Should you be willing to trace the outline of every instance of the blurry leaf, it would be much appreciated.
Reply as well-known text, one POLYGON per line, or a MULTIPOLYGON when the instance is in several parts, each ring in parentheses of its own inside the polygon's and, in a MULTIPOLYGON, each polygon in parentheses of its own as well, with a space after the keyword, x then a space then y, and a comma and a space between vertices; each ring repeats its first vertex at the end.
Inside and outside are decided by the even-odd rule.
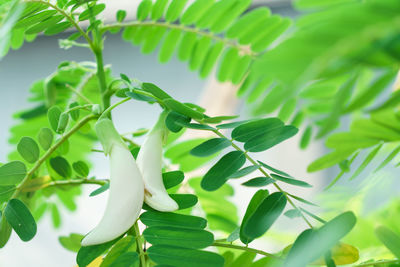
POLYGON ((309 165, 307 169, 308 172, 313 172, 328 168, 346 159, 354 153, 354 149, 349 149, 347 150, 337 150, 325 155, 322 157, 316 160, 309 165))
POLYGON ((66 249, 73 252, 78 252, 81 247, 81 240, 82 240, 84 236, 80 234, 72 233, 68 236, 60 236, 58 239, 62 246, 66 249))
POLYGON ((299 235, 289 252, 287 257, 285 260, 285 266, 297 267, 303 267, 321 257, 341 240, 354 226, 356 222, 356 218, 352 212, 345 212, 326 223, 325 225, 318 229, 310 229, 306 230, 299 235))
POLYGON ((60 108, 58 106, 54 106, 49 109, 47 114, 48 120, 50 124, 50 125, 54 132, 57 132, 57 130, 61 113, 62 113, 60 108))
POLYGON ((121 22, 125 19, 126 15, 127 14, 125 10, 118 10, 116 14, 117 21, 120 22, 121 22))
POLYGON ((397 146, 385 159, 374 171, 375 172, 376 172, 383 168, 393 160, 400 151, 400 146, 397 146))
POLYGON ((400 258, 400 236, 395 233, 386 227, 382 226, 379 226, 375 231, 375 233, 378 238, 397 258, 400 258))
POLYGON ((240 227, 238 227, 228 236, 227 241, 228 242, 232 242, 240 238, 240 227))
MULTIPOLYGON (((351 264, 357 262, 359 259, 359 253, 357 249, 353 246, 343 243, 339 242, 339 244, 338 244, 331 249, 331 258, 337 266, 338 265, 342 265, 351 264)), ((312 263, 318 265, 322 265, 324 264, 324 260, 322 258, 317 261, 312 263)))
POLYGON ((228 139, 224 138, 215 138, 208 140, 192 149, 189 154, 191 154, 198 157, 206 157, 211 155, 231 145, 231 143, 228 139))
POLYGON ((203 114, 193 109, 182 103, 171 98, 165 98, 167 99, 163 99, 163 103, 169 108, 174 111, 183 115, 191 118, 200 120, 203 118, 203 114))
POLYGON ((6 185, 4 186, 0 186, 0 204, 9 200, 15 191, 16 189, 17 188, 13 185, 6 185))
POLYGON ((52 221, 54 228, 59 228, 61 225, 61 219, 59 211, 57 205, 53 203, 51 206, 51 215, 52 221))
POLYGON ((259 163, 264 167, 274 173, 285 177, 293 177, 287 173, 277 169, 271 166, 266 164, 266 163, 259 161, 257 162, 259 163))
POLYGON ((168 226, 185 228, 198 229, 203 229, 207 226, 207 222, 204 218, 194 216, 165 212, 152 211, 148 211, 140 215, 140 219, 142 223, 149 227, 154 226, 168 226))
MULTIPOLYGON (((76 110, 70 111, 69 113, 71 117, 72 120, 77 121, 79 118, 80 114, 80 110, 78 109, 76 110)), ((79 103, 78 102, 74 102, 68 105, 69 109, 75 108, 79 106, 79 103)))
POLYGON ((53 133, 49 128, 41 128, 38 135, 38 141, 41 146, 44 150, 48 150, 51 146, 54 138, 53 133))
POLYGON ((4 210, 4 215, 8 222, 14 230, 18 235, 22 241, 28 241, 32 239, 36 235, 37 229, 36 223, 32 215, 29 210, 21 200, 15 199, 11 199, 4 210))
POLYGON ((27 162, 31 163, 35 163, 39 158, 39 147, 35 141, 35 140, 29 137, 23 137, 18 144, 17 149, 19 153, 27 162))
POLYGON ((293 219, 294 218, 301 217, 301 212, 297 209, 290 209, 292 210, 288 210, 283 214, 289 218, 293 219))
POLYGON ((310 141, 311 141, 312 135, 312 127, 310 126, 308 126, 305 130, 301 138, 300 143, 300 148, 303 149, 307 148, 310 141))
POLYGON ((382 146, 382 144, 376 147, 368 154, 364 160, 351 177, 350 180, 351 180, 357 177, 367 166, 374 158, 377 154, 381 148, 382 146))
POLYGON ((79 21, 81 21, 86 20, 90 18, 94 18, 99 14, 105 9, 106 5, 102 3, 103 4, 97 4, 91 7, 90 7, 82 12, 79 16, 79 21))
POLYGON ((201 251, 192 249, 182 248, 178 248, 170 246, 162 245, 152 245, 147 251, 149 256, 151 260, 158 264, 163 265, 171 265, 177 267, 185 267, 189 266, 194 267, 207 267, 211 266, 216 267, 224 267, 224 258, 218 254, 207 251, 201 251))
POLYGON ((68 124, 69 120, 69 114, 64 112, 60 115, 58 124, 57 129, 57 133, 64 133, 65 130, 68 124))
POLYGON ((12 229, 10 225, 7 221, 4 215, 0 210, 0 248, 3 248, 7 243, 11 235, 12 231, 12 229))
POLYGON ((85 162, 81 161, 77 161, 72 164, 72 166, 74 170, 78 175, 78 176, 83 177, 87 177, 89 173, 89 168, 87 164, 85 162))
POLYGON ((168 226, 153 226, 145 229, 143 233, 144 238, 150 243, 154 245, 165 245, 179 247, 200 249, 201 248, 205 248, 209 246, 213 243, 214 239, 213 234, 207 231, 198 229, 183 228, 179 228, 168 226))
POLYGON ((246 244, 250 243, 253 240, 261 236, 268 230, 281 214, 286 205, 286 196, 282 193, 276 192, 266 197, 267 191, 263 191, 259 190, 253 197, 246 211, 246 214, 242 222, 240 236, 242 242, 246 244))
POLYGON ((191 119, 190 118, 173 111, 171 112, 169 112, 166 118, 165 122, 166 126, 171 132, 176 133, 183 129, 183 125, 184 125, 190 122, 191 119), (182 122, 182 124, 177 124, 180 122, 182 122))
POLYGON ((30 179, 25 182, 23 187, 21 188, 20 189, 21 192, 33 192, 43 188, 47 187, 48 185, 52 180, 49 175, 44 175, 46 176, 37 177, 33 179, 30 179))
MULTIPOLYGON (((269 118, 265 119, 254 120, 243 124, 241 124, 233 130, 231 135, 233 139, 242 142, 247 142, 254 138, 258 136, 263 135, 275 129, 283 127, 283 122, 277 118, 269 118)), ((220 125, 216 127, 220 127, 220 125)))
POLYGON ((66 159, 60 156, 50 159, 50 164, 51 166, 61 177, 66 178, 70 178, 72 174, 72 170, 70 165, 66 159))
POLYGON ((143 90, 144 90, 152 94, 156 97, 162 100, 167 99, 172 97, 169 95, 164 91, 154 84, 150 83, 143 83, 142 86, 143 90))
POLYGON ((19 161, 13 161, 0 166, 0 185, 14 185, 20 183, 24 178, 26 174, 26 168, 25 164, 19 161))
POLYGON ((139 255, 137 252, 130 251, 132 252, 126 252, 120 255, 114 262, 109 265, 111 267, 139 267, 140 262, 139 255))
POLYGON ((152 7, 152 1, 150 0, 144 0, 142 1, 141 1, 137 9, 136 18, 140 21, 142 21, 146 19, 150 12, 152 7))
POLYGON ((240 256, 233 261, 230 266, 233 267, 250 266, 253 261, 255 258, 257 254, 253 252, 250 252, 246 251, 242 253, 241 252, 240 256))
POLYGON ((237 127, 245 123, 249 122, 249 120, 243 120, 245 121, 240 121, 228 123, 222 124, 215 126, 219 129, 228 129, 237 127))
POLYGON ((202 188, 208 191, 213 191, 217 189, 223 185, 228 179, 230 175, 231 175, 237 171, 243 166, 246 161, 245 155, 240 151, 232 151, 222 157, 204 176, 201 183, 202 188))

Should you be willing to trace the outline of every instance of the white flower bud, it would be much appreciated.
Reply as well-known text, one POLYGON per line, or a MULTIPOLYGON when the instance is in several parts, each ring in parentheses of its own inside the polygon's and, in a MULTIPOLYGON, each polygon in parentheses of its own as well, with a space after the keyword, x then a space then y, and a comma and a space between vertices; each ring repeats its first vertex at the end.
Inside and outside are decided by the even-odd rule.
POLYGON ((162 113, 157 123, 149 133, 139 152, 137 159, 137 163, 142 175, 144 181, 144 185, 146 190, 145 195, 145 202, 151 207, 159 211, 168 212, 174 211, 178 209, 178 205, 168 194, 164 186, 162 176, 162 145, 167 133, 164 122, 165 117, 165 113, 162 113))
POLYGON ((82 240, 82 245, 87 246, 99 244, 113 240, 126 232, 136 221, 140 213, 143 204, 144 192, 144 187, 141 174, 131 153, 115 129, 110 119, 105 119, 100 121, 96 125, 96 131, 105 151, 110 157, 110 184, 108 200, 104 214, 97 226, 82 240))

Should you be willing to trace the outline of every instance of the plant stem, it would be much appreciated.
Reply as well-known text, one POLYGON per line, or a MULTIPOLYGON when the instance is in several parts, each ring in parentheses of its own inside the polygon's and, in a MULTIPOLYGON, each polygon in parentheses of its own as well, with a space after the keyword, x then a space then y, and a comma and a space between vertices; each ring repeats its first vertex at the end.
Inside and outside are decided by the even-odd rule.
POLYGON ((131 98, 127 97, 129 98, 124 98, 124 99, 116 103, 111 106, 110 106, 105 110, 104 111, 99 118, 99 120, 103 118, 108 117, 110 112, 115 108, 120 105, 130 100, 131 98))
POLYGON ((400 261, 399 259, 394 259, 396 260, 383 260, 371 262, 359 264, 357 265, 355 265, 355 267, 359 267, 372 266, 376 266, 386 264, 384 265, 394 263, 399 263, 400 261))
POLYGON ((107 93, 107 87, 105 74, 104 67, 102 52, 100 48, 94 48, 96 49, 92 50, 95 55, 97 66, 97 76, 99 83, 102 102, 101 107, 102 107, 102 111, 106 110, 110 105, 110 98, 111 98, 107 93))
MULTIPOLYGON (((281 192, 285 195, 290 205, 297 210, 299 210, 301 216, 306 223, 310 228, 314 228, 313 227, 312 225, 304 215, 301 209, 298 208, 294 203, 290 197, 280 186, 275 183, 272 184, 281 192)), ((220 131, 216 129, 212 131, 220 137, 223 138, 230 140, 231 144, 232 147, 239 151, 243 152, 246 158, 254 165, 259 165, 253 158, 248 155, 247 151, 244 151, 231 140, 225 137, 220 131)), ((265 177, 271 178, 267 172, 261 166, 259 169, 265 177)))
POLYGON ((246 251, 251 252, 269 257, 280 260, 282 260, 281 258, 273 254, 260 250, 242 246, 230 244, 227 244, 215 242, 210 246, 221 247, 229 248, 233 249, 246 251))
POLYGON ((141 239, 140 230, 138 226, 137 220, 134 225, 135 234, 136 244, 137 242, 137 247, 139 251, 140 260, 141 264, 141 267, 146 267, 146 263, 145 254, 143 250, 141 239))
POLYGON ((52 154, 56 149, 60 146, 70 137, 89 121, 96 118, 98 116, 92 114, 85 117, 80 121, 64 135, 53 146, 49 148, 45 154, 37 161, 31 170, 27 173, 14 193, 11 197, 11 199, 14 198, 18 197, 18 196, 20 192, 21 188, 23 188, 32 176, 40 167, 52 154))

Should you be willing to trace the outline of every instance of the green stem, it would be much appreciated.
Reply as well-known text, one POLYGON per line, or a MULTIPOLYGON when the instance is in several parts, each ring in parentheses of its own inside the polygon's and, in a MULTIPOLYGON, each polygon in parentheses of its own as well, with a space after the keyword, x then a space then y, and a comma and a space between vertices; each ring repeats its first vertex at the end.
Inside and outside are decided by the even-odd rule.
MULTIPOLYGON (((298 208, 294 203, 290 197, 280 186, 275 183, 272 184, 281 192, 286 195, 286 197, 290 205, 297 210, 300 211, 300 214, 303 219, 310 228, 313 228, 312 224, 309 221, 304 215, 301 209, 298 208)), ((221 133, 216 129, 212 131, 220 137, 223 138, 230 140, 231 144, 232 147, 239 151, 243 152, 246 158, 254 165, 260 165, 253 158, 248 155, 247 151, 244 151, 239 147, 231 140, 227 138, 221 133)), ((270 178, 271 178, 269 174, 261 167, 259 169, 265 177, 270 178)))
POLYGON ((38 160, 30 171, 26 174, 24 178, 21 182, 12 196, 11 199, 14 198, 18 197, 20 191, 26 184, 33 175, 40 167, 56 150, 59 147, 70 137, 88 122, 94 119, 98 116, 94 115, 88 115, 76 124, 64 135, 51 147, 50 147, 44 155, 38 160))
POLYGON ((210 246, 221 247, 229 248, 233 249, 246 251, 255 253, 261 255, 269 257, 280 260, 282 260, 281 258, 273 254, 260 250, 242 246, 230 244, 227 244, 215 242, 210 246))
POLYGON ((141 265, 141 267, 146 267, 145 251, 144 253, 143 248, 143 246, 142 245, 140 232, 137 221, 136 221, 134 225, 135 237, 137 245, 137 246, 139 253, 141 265))
POLYGON ((141 27, 146 26, 151 27, 155 26, 159 27, 163 27, 171 29, 178 29, 187 32, 192 32, 202 36, 208 37, 213 40, 223 42, 226 46, 233 47, 239 50, 243 53, 247 54, 253 57, 257 57, 257 53, 252 52, 248 47, 240 45, 235 41, 216 35, 211 32, 207 31, 203 31, 197 28, 194 28, 179 24, 173 24, 166 22, 142 21, 133 21, 131 22, 121 23, 117 23, 106 25, 101 28, 102 31, 106 31, 114 28, 129 27, 141 27))
POLYGON ((109 117, 109 113, 115 108, 120 105, 130 100, 131 98, 127 97, 129 98, 124 98, 124 99, 116 103, 111 106, 110 106, 105 110, 104 111, 99 118, 99 120, 104 118, 109 117))
POLYGON ((105 180, 87 179, 76 179, 74 180, 65 180, 53 181, 45 185, 47 186, 44 187, 57 186, 73 185, 88 184, 92 184, 103 185, 107 183, 109 181, 105 180))
POLYGON ((370 266, 387 265, 385 264, 399 263, 400 261, 399 259, 394 259, 396 260, 383 260, 371 262, 359 264, 357 265, 354 266, 356 267, 361 267, 370 266))
POLYGON ((103 60, 102 52, 100 48, 94 48, 96 49, 92 50, 95 55, 97 66, 97 77, 99 82, 102 101, 101 108, 102 106, 102 111, 106 110, 110 105, 110 101, 111 97, 107 94, 107 86, 103 60))

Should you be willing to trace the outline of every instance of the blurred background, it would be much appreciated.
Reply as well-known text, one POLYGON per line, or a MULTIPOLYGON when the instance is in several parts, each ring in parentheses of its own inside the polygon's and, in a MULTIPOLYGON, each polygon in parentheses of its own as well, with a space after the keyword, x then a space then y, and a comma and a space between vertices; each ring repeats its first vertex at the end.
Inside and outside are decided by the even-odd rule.
MULTIPOLYGON (((228 92, 228 96, 222 96, 227 100, 222 107, 216 107, 217 101, 206 108, 213 110, 226 110, 235 114, 240 114, 242 119, 250 115, 247 109, 239 102, 235 100, 235 88, 225 84, 219 84, 213 80, 201 80, 196 73, 189 71, 186 65, 175 58, 166 64, 159 64, 156 53, 149 55, 142 55, 139 48, 123 41, 119 35, 108 35, 105 43, 104 60, 106 64, 111 64, 115 76, 124 73, 131 77, 136 77, 143 81, 151 81, 184 102, 207 103, 207 90, 222 88, 228 92)), ((0 132, 0 144, 1 148, 0 162, 6 162, 8 153, 13 149, 7 142, 9 135, 8 130, 15 122, 12 116, 16 111, 30 107, 27 101, 29 87, 36 80, 47 76, 55 70, 60 62, 67 60, 76 61, 93 61, 92 55, 84 48, 59 49, 58 40, 67 36, 58 36, 52 37, 40 36, 32 43, 27 43, 19 51, 11 51, 0 63, 0 117, 2 125, 0 132)), ((50 217, 46 215, 38 224, 38 233, 32 241, 24 243, 14 234, 6 247, 0 250, 0 266, 15 267, 29 266, 52 267, 69 267, 75 265, 75 254, 63 249, 57 238, 74 232, 84 234, 94 227, 103 214, 107 193, 89 199, 88 194, 97 187, 85 184, 83 195, 79 198, 77 211, 73 213, 62 212, 62 226, 55 230, 52 225, 50 217)), ((260 155, 261 159, 290 173, 294 173, 314 185, 314 189, 297 192, 308 199, 316 192, 331 174, 327 172, 320 172, 311 175, 306 172, 307 165, 324 152, 324 144, 316 142, 304 152, 298 148, 299 137, 297 136, 260 155)), ((128 103, 116 109, 114 116, 118 131, 127 132, 143 127, 151 127, 159 115, 157 110, 143 102, 128 103)), ((128 17, 132 18, 139 1, 114 0, 107 3, 106 21, 112 21, 117 10, 122 9, 128 11, 128 17)), ((297 13, 292 9, 290 1, 276 0, 277 1, 255 0, 253 6, 268 5, 273 12, 294 17, 297 13)), ((249 200, 256 190, 240 187, 233 182, 236 192, 233 202, 238 205, 240 214, 242 217, 249 200)), ((94 154, 91 160, 93 164, 91 175, 102 177, 109 172, 106 158, 101 154, 94 154)), ((251 245, 272 251, 280 249, 279 245, 266 239, 251 245)), ((286 230, 285 217, 277 225, 277 229, 286 230)), ((303 222, 299 221, 298 228, 304 228, 303 222)))

